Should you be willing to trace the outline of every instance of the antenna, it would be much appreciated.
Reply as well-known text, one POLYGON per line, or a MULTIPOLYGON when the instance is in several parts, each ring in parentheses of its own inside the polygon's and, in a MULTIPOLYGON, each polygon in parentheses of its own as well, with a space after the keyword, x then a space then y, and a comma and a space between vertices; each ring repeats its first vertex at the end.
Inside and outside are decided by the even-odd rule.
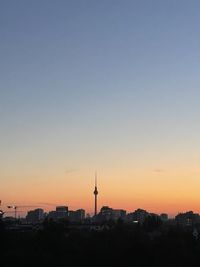
POLYGON ((97 187, 97 172, 95 170, 95 187, 97 187))

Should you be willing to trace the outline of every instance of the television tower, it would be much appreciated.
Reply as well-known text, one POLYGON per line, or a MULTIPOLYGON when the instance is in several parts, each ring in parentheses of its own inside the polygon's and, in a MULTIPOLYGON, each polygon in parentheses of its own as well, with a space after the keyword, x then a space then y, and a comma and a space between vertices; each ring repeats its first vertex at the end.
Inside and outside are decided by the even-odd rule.
POLYGON ((94 214, 96 217, 97 213, 97 197, 98 193, 97 186, 97 175, 95 172, 95 188, 94 192, 95 200, 95 210, 94 214))

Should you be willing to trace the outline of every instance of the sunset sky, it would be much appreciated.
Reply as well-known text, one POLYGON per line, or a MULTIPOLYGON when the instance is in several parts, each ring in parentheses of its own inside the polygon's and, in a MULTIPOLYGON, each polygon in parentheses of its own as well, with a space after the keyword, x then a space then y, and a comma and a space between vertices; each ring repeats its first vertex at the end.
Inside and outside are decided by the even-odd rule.
MULTIPOLYGON (((0 5, 0 187, 0 198, 4 207, 9 204, 26 205, 37 205, 41 203, 66 204, 72 209, 83 208, 92 213, 94 209, 93 197, 95 169, 98 174, 99 206, 108 205, 114 208, 123 208, 130 211, 140 208, 159 213, 166 212, 172 216, 178 212, 189 210, 200 212, 200 23, 200 1, 194 0, 99 0, 30 0, 1 0, 0 5)), ((52 209, 48 205, 44 209, 52 209)))

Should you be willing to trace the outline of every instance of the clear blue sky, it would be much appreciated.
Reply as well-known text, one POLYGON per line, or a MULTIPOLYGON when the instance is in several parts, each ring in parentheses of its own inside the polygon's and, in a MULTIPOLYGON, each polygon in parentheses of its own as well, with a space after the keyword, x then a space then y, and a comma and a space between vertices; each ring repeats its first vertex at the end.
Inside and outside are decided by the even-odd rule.
MULTIPOLYGON (((0 5, 0 159, 0 177, 7 190, 15 179, 20 193, 20 183, 41 179, 41 174, 48 179, 53 172, 55 178, 72 169, 77 177, 76 184, 84 175, 92 174, 95 168, 100 169, 105 176, 110 175, 114 182, 115 175, 125 169, 130 171, 135 168, 158 169, 171 168, 175 161, 178 166, 188 164, 188 168, 195 168, 199 161, 200 105, 200 15, 200 1, 170 0, 166 1, 154 0, 99 0, 79 0, 63 1, 41 0, 27 1, 1 0, 0 5)), ((148 186, 146 175, 141 174, 141 180, 148 186)), ((3 195, 10 201, 10 196, 3 195)))

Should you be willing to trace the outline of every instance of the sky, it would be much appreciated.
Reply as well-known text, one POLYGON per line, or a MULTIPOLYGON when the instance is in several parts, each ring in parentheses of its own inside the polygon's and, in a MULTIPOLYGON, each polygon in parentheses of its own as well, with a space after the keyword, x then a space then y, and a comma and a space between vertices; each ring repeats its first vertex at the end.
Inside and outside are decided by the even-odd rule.
MULTIPOLYGON (((200 72, 200 18, 199 14, 200 2, 196 0, 170 0, 166 1, 154 0, 66 0, 31 0, 0 0, 0 183, 0 196, 4 209, 8 204, 27 205, 37 205, 45 203, 68 205, 70 209, 83 208, 92 213, 94 209, 93 195, 95 170, 98 174, 99 206, 108 205, 114 208, 123 208, 130 212, 140 207, 156 213, 166 212, 171 215, 188 210, 200 211, 200 143, 199 139, 200 129, 200 72)), ((53 208, 47 205, 46 209, 53 208)))

